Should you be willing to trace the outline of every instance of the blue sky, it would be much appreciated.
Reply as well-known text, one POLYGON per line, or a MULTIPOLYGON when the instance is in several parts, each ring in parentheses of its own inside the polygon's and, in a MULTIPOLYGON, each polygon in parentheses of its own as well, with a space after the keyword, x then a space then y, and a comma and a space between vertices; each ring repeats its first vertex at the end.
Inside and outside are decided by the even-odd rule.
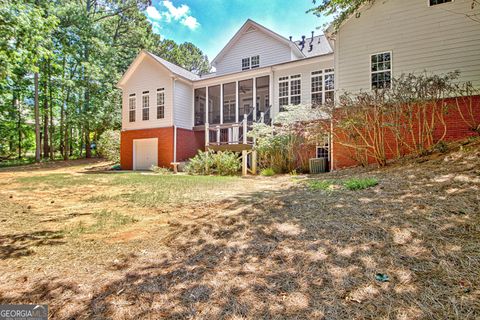
POLYGON ((164 38, 172 39, 179 43, 188 41, 193 43, 206 53, 210 62, 248 18, 261 24, 286 37, 293 36, 294 41, 300 39, 302 35, 310 36, 312 30, 317 34, 323 30, 323 25, 331 19, 327 17, 318 18, 312 14, 308 14, 304 12, 313 6, 312 0, 164 0, 153 0, 152 5, 144 12, 152 24, 155 32, 160 34, 164 38))

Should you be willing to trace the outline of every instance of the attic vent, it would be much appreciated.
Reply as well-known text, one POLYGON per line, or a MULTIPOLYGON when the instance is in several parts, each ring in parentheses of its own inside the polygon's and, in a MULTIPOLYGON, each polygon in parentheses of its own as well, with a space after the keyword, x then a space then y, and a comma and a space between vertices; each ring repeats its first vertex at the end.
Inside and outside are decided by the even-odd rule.
POLYGON ((257 30, 254 26, 250 26, 245 32, 246 33, 253 32, 257 30))

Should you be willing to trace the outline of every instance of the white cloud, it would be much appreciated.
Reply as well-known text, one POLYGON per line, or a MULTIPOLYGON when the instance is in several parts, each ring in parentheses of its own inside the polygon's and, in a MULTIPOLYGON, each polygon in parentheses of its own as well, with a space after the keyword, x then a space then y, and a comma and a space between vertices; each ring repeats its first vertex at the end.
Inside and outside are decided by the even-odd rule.
POLYGON ((153 20, 159 20, 161 19, 161 15, 159 11, 154 7, 153 6, 149 6, 148 8, 147 6, 146 12, 147 16, 153 20))
POLYGON ((161 2, 163 6, 160 13, 156 8, 152 6, 147 7, 146 12, 147 17, 148 17, 155 29, 160 29, 160 25, 157 21, 163 21, 167 23, 174 21, 178 21, 178 22, 192 30, 194 30, 200 26, 200 24, 197 19, 190 14, 190 9, 188 5, 184 4, 177 7, 170 0, 166 0, 161 2))
POLYGON ((175 7, 171 1, 165 0, 167 1, 163 1, 163 5, 168 9, 168 15, 175 20, 178 20, 184 17, 186 17, 190 9, 187 5, 183 4, 179 7, 175 7))
POLYGON ((200 25, 195 17, 191 16, 186 16, 181 22, 181 23, 189 28, 189 29, 194 30, 200 25))

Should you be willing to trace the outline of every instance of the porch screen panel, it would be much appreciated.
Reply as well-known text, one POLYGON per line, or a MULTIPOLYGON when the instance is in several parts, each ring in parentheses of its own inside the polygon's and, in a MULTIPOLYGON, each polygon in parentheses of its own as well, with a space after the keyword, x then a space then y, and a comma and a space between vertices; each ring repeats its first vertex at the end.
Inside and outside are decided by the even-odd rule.
POLYGON ((206 88, 197 88, 199 89, 195 89, 194 93, 195 99, 194 103, 195 115, 195 124, 196 126, 205 124, 206 101, 206 88))
POLYGON ((256 78, 256 101, 257 119, 261 118, 260 117, 260 112, 265 112, 268 108, 270 104, 269 97, 269 76, 266 76, 262 77, 256 78))
MULTIPOLYGON (((239 99, 239 121, 243 120, 244 114, 250 114, 250 111, 253 110, 253 79, 249 79, 247 80, 243 80, 238 83, 239 99)), ((249 120, 253 119, 253 114, 249 115, 249 120)))
POLYGON ((234 123, 235 121, 236 96, 235 83, 236 82, 231 82, 233 83, 228 83, 223 85, 223 122, 226 123, 234 123))
POLYGON ((208 122, 211 124, 220 124, 220 105, 221 101, 220 92, 220 85, 216 85, 218 86, 214 86, 208 87, 209 113, 208 122))

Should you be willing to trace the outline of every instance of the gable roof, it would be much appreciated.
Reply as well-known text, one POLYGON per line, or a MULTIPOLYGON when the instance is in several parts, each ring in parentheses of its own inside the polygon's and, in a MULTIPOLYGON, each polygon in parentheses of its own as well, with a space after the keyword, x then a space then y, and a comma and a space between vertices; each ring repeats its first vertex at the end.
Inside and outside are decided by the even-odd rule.
POLYGON ((118 82, 116 86, 120 87, 124 84, 133 73, 134 71, 145 57, 149 57, 151 58, 173 74, 190 81, 200 80, 199 76, 187 70, 153 54, 145 50, 141 50, 140 52, 124 74, 118 82))
POLYGON ((221 59, 244 33, 253 27, 265 33, 275 39, 285 44, 291 48, 301 57, 305 57, 305 54, 301 52, 297 45, 293 42, 273 31, 269 29, 250 19, 248 19, 229 41, 225 46, 212 61, 211 63, 214 67, 217 62, 221 59))

